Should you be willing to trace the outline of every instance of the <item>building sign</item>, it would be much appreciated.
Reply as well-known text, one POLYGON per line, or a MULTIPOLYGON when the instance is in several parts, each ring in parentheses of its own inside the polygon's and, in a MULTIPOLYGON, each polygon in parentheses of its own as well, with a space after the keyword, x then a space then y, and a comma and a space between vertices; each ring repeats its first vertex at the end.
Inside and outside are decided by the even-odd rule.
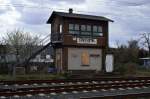
POLYGON ((82 44, 97 44, 97 39, 85 38, 77 38, 77 43, 82 44))

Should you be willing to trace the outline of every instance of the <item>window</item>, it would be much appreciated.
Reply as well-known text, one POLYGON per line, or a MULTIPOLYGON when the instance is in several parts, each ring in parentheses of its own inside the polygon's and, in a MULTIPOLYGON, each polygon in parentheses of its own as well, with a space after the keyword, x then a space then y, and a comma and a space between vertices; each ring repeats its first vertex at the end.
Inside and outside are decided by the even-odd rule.
POLYGON ((90 65, 95 66, 99 65, 100 61, 100 59, 99 55, 90 55, 90 58, 91 62, 90 60, 90 65))
POLYGON ((93 35, 96 36, 103 36, 102 32, 102 28, 103 27, 99 26, 94 25, 93 28, 93 35))
POLYGON ((84 35, 91 35, 92 31, 91 33, 91 26, 89 25, 81 25, 81 34, 84 35))
POLYGON ((81 24, 83 25, 75 24, 69 24, 69 32, 70 34, 74 34, 79 35, 79 34, 83 36, 92 36, 93 33, 93 36, 103 36, 102 29, 102 27, 97 25, 91 26, 92 25, 81 24))
POLYGON ((81 57, 81 64, 84 66, 88 66, 90 63, 89 57, 89 53, 87 51, 83 51, 85 52, 82 52, 81 57))
POLYGON ((59 27, 60 31, 59 29, 59 32, 62 33, 62 24, 60 24, 59 27))
POLYGON ((75 30, 79 31, 79 25, 77 24, 75 24, 75 30))
POLYGON ((77 24, 69 24, 69 33, 72 34, 79 34, 79 25, 77 24))
POLYGON ((73 30, 74 28, 74 24, 69 24, 69 30, 73 30))
POLYGON ((86 26, 85 25, 81 25, 81 31, 86 31, 86 26))
POLYGON ((93 26, 93 32, 97 32, 97 26, 93 26))
POLYGON ((89 25, 87 25, 87 31, 91 32, 91 26, 89 25))

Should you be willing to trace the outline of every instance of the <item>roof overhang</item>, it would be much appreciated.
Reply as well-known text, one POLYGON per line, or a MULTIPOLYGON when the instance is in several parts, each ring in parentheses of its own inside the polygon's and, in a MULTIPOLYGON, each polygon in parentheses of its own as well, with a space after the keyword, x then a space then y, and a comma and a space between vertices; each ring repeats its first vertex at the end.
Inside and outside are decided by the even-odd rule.
POLYGON ((83 14, 74 14, 73 12, 73 14, 61 12, 57 12, 53 11, 51 15, 47 21, 47 24, 52 23, 53 19, 56 15, 59 16, 68 18, 72 18, 85 19, 94 20, 105 21, 114 22, 114 21, 108 18, 101 16, 85 15, 83 14))

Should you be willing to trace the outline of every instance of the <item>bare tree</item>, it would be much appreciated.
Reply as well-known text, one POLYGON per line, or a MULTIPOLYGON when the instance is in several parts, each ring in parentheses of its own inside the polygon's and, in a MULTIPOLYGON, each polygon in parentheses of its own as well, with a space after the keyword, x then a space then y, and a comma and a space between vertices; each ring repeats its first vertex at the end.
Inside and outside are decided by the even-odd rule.
POLYGON ((5 42, 9 47, 11 53, 15 54, 16 58, 16 62, 24 61, 24 59, 28 57, 32 54, 34 46, 37 46, 39 41, 39 37, 35 36, 34 37, 29 33, 24 32, 18 29, 16 30, 15 30, 11 32, 7 33, 6 37, 4 37, 4 40, 5 42))
POLYGON ((149 55, 150 57, 150 33, 142 33, 140 37, 141 43, 144 48, 148 49, 149 55))
POLYGON ((119 44, 119 41, 116 41, 117 47, 115 51, 115 53, 114 56, 115 54, 116 63, 123 63, 132 62, 136 63, 138 60, 138 54, 139 50, 138 41, 136 40, 131 40, 133 39, 129 40, 127 44, 126 45, 124 44, 119 44))
POLYGON ((137 63, 138 62, 139 48, 139 44, 137 43, 140 43, 136 40, 131 39, 131 40, 128 41, 128 52, 127 52, 129 56, 128 59, 130 59, 131 62, 137 63))
MULTIPOLYGON (((9 48, 10 53, 14 54, 16 58, 16 63, 20 63, 22 62, 31 55, 34 50, 34 48, 33 50, 34 46, 38 45, 39 39, 39 37, 35 36, 34 37, 29 33, 24 32, 18 29, 11 32, 8 32, 6 36, 2 39, 6 42, 5 43, 9 48)), ((16 66, 14 66, 13 68, 13 72, 14 76, 16 71, 15 70, 16 66)))

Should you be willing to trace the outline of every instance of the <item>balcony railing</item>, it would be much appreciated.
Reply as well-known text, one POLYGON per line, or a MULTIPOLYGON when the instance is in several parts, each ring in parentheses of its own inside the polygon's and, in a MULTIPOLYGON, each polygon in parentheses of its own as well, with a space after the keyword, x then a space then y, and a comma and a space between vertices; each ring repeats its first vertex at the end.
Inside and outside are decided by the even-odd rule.
POLYGON ((58 33, 52 33, 51 36, 51 41, 53 42, 62 41, 62 34, 58 33))
POLYGON ((97 36, 92 37, 94 36, 90 36, 84 35, 85 36, 80 35, 64 34, 64 37, 62 34, 58 33, 52 33, 51 35, 51 39, 52 43, 61 43, 65 45, 88 45, 88 43, 91 47, 91 45, 94 46, 106 46, 106 38, 105 37, 97 36))

